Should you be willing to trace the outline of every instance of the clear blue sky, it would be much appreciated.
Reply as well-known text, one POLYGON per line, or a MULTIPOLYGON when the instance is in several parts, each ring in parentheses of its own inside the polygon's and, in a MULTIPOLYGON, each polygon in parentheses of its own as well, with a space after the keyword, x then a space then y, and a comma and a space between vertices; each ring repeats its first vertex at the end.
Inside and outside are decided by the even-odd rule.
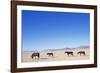
POLYGON ((89 13, 77 13, 73 12, 75 13, 67 12, 57 12, 39 11, 23 10, 22 13, 22 34, 23 32, 22 37, 22 47, 24 51, 38 50, 51 49, 56 49, 68 47, 76 47, 84 45, 89 45, 90 37, 90 17, 89 13))

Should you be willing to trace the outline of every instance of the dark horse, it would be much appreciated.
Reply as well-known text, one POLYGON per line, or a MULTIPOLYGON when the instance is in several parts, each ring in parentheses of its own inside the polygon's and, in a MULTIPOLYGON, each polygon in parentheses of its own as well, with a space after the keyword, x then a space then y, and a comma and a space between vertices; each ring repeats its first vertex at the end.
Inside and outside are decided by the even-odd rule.
POLYGON ((38 53, 32 53, 31 57, 33 60, 34 56, 36 60, 37 57, 39 60, 40 56, 40 53, 36 52, 38 53))
POLYGON ((47 53, 48 56, 52 56, 53 58, 53 53, 47 53))
POLYGON ((71 55, 73 56, 73 52, 69 51, 70 52, 66 51, 64 52, 67 53, 68 56, 71 55))
POLYGON ((76 53, 79 54, 81 55, 79 56, 84 55, 85 55, 85 51, 80 51, 76 53))

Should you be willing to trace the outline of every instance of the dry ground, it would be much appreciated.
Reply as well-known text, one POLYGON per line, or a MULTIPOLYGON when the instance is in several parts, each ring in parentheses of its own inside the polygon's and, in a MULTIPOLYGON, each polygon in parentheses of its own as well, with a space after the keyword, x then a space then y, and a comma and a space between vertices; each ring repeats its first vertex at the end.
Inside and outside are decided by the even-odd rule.
POLYGON ((89 59, 90 55, 90 49, 69 49, 67 50, 62 50, 58 51, 57 49, 57 51, 53 51, 54 56, 53 57, 49 57, 47 54, 48 52, 52 52, 50 51, 44 51, 40 52, 40 58, 38 59, 32 59, 31 56, 32 52, 23 52, 22 55, 22 62, 40 62, 53 61, 62 61, 60 60, 64 61, 67 60, 65 61, 70 60, 82 60, 89 59), (75 56, 70 56, 72 55, 68 56, 66 55, 68 54, 63 53, 66 51, 73 51, 74 55, 75 56), (80 51, 85 51, 86 55, 83 55, 81 56, 76 53, 80 51))

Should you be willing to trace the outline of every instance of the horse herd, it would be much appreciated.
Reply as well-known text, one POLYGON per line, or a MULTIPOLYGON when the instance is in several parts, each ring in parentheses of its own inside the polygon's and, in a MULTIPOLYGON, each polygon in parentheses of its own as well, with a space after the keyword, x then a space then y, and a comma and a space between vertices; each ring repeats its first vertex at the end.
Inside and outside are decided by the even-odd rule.
MULTIPOLYGON (((31 56, 32 60, 33 58, 37 59, 35 58, 39 59, 40 57, 40 53, 38 52, 34 52, 34 54, 33 52, 31 56)), ((71 56, 69 55, 74 56, 74 53, 71 51, 65 51, 64 54, 68 54, 66 55, 71 56)), ((81 56, 82 55, 86 55, 85 51, 80 51, 76 53, 79 54, 81 56)), ((46 55, 48 55, 49 58, 50 56, 53 57, 54 55, 54 53, 49 52, 51 53, 46 53, 46 55)))

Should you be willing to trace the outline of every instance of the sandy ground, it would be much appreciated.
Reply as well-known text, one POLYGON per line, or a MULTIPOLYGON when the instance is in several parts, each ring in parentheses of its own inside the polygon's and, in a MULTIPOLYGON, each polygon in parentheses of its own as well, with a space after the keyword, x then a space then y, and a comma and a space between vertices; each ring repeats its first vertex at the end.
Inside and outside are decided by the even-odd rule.
POLYGON ((52 51, 44 51, 40 52, 40 58, 39 59, 35 59, 35 58, 33 59, 32 60, 31 55, 33 52, 23 52, 22 55, 22 62, 42 62, 55 61, 63 61, 67 60, 65 61, 70 60, 82 60, 89 59, 90 55, 90 49, 70 49, 66 50, 62 50, 58 51, 59 50, 55 51, 53 51, 51 52, 55 55, 52 57, 53 56, 48 56, 47 53, 52 51), (68 56, 68 55, 64 53, 66 51, 73 51, 74 55, 73 56, 71 55, 68 56), (86 55, 81 55, 81 56, 78 54, 76 53, 80 51, 85 51, 86 55))

